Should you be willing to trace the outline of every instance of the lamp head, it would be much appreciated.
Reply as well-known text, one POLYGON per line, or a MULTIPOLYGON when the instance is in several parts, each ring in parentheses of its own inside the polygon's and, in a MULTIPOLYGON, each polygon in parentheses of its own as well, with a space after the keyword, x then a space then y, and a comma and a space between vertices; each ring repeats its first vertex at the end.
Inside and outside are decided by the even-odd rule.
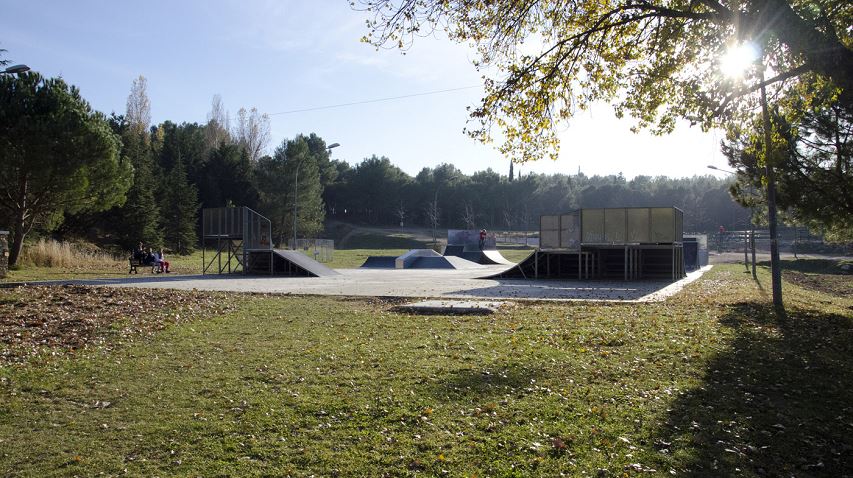
POLYGON ((19 65, 14 65, 9 67, 2 71, 2 73, 12 74, 16 74, 23 73, 30 70, 30 69, 31 68, 26 65, 22 64, 17 64, 19 65))

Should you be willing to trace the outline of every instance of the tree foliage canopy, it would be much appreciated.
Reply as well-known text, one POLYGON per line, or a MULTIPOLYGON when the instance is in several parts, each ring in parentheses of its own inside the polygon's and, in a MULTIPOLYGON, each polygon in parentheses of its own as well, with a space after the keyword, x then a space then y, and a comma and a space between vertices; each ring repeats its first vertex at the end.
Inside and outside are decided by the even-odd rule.
POLYGON ((627 181, 622 175, 605 176, 522 174, 513 181, 490 169, 466 175, 451 164, 442 164, 432 168, 424 168, 414 177, 403 172, 387 158, 372 156, 349 168, 342 168, 337 181, 325 189, 324 196, 328 218, 352 222, 362 222, 374 225, 399 225, 401 207, 406 225, 431 226, 433 207, 437 214, 438 223, 447 228, 478 228, 520 230, 537 230, 539 215, 560 213, 583 207, 676 206, 684 210, 685 231, 716 231, 720 224, 731 230, 749 227, 749 211, 733 201, 728 192, 730 178, 717 179, 710 176, 675 178, 639 176, 627 181))
POLYGON ((284 140, 276 149, 272 157, 266 156, 258 161, 255 171, 255 182, 259 195, 258 210, 272 221, 273 235, 278 238, 280 245, 285 243, 293 229, 295 211, 297 232, 300 237, 315 237, 323 228, 325 212, 322 196, 323 188, 321 181, 321 164, 328 164, 328 154, 324 141, 313 134, 309 136, 299 135, 291 140, 284 140))
POLYGON ((483 141, 492 141, 492 127, 497 125, 505 138, 500 151, 519 162, 557 156, 558 148, 555 124, 600 99, 614 103, 618 115, 629 114, 638 119, 638 125, 661 133, 671 131, 679 117, 708 128, 754 107, 758 83, 743 85, 720 74, 720 61, 727 49, 739 41, 750 39, 763 46, 763 59, 774 75, 765 81, 774 95, 801 94, 808 85, 835 92, 836 98, 849 105, 853 97, 852 4, 846 0, 531 0, 486 2, 479 0, 359 0, 361 6, 375 13, 365 40, 375 45, 408 48, 416 36, 429 34, 435 29, 445 29, 453 40, 475 45, 479 53, 477 67, 495 67, 499 77, 485 79, 486 97, 470 114, 477 126, 468 133, 483 141))
MULTIPOLYGON (((789 222, 814 226, 826 232, 828 239, 839 241, 853 241, 853 108, 847 109, 839 105, 809 102, 797 97, 792 106, 774 109, 772 125, 777 177, 777 203, 787 213, 789 222)), ((764 190, 763 159, 763 138, 752 128, 731 128, 723 149, 731 165, 739 170, 738 181, 731 189, 735 197, 746 206, 763 209, 765 198, 756 192, 764 190)))
POLYGON ((70 87, 60 78, 46 79, 34 72, 15 76, 0 76, 0 205, 10 214, 13 230, 10 264, 16 263, 25 236, 37 222, 47 231, 58 223, 64 213, 104 210, 123 202, 131 181, 132 169, 130 164, 119 160, 120 142, 101 113, 93 112, 76 88, 70 87))

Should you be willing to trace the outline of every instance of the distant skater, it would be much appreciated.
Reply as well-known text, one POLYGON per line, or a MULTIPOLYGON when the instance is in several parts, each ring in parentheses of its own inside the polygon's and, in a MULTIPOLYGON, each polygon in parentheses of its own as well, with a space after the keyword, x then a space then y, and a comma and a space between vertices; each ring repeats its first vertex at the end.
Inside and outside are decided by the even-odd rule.
POLYGON ((487 235, 487 231, 485 229, 481 229, 479 235, 479 248, 480 250, 484 250, 487 235))

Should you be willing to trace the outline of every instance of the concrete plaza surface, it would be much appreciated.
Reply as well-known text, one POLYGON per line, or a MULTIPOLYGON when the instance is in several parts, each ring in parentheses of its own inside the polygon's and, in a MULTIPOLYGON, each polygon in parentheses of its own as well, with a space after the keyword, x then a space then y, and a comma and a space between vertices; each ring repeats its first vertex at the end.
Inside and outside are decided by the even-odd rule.
POLYGON ((498 279, 479 279, 506 270, 507 266, 486 266, 475 269, 442 270, 430 269, 337 269, 340 275, 318 278, 227 275, 202 275, 134 277, 123 278, 37 282, 29 285, 58 285, 65 284, 99 286, 265 293, 280 294, 384 297, 450 298, 562 300, 592 300, 645 302, 662 300, 680 290, 684 285, 699 278, 708 267, 691 273, 685 278, 675 283, 663 281, 597 281, 498 279))

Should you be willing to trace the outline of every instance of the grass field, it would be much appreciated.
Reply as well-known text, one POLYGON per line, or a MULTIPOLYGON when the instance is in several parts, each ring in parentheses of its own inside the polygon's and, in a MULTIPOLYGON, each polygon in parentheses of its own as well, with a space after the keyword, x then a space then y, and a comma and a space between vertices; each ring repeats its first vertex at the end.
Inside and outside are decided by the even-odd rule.
MULTIPOLYGON (((821 281, 827 275, 808 272, 785 285, 788 319, 777 321, 768 305, 769 274, 762 268, 758 284, 738 265, 720 266, 667 302, 644 304, 522 304, 488 317, 418 316, 394 313, 393 302, 362 299, 180 293, 158 296, 153 292, 55 288, 0 290, 0 316, 15 317, 3 331, 0 357, 25 357, 0 363, 0 474, 8 476, 178 475, 183 476, 665 476, 850 476, 853 472, 853 291, 849 281, 821 281), (77 301, 73 294, 85 295, 91 320, 86 347, 73 347, 48 335, 31 344, 39 353, 21 355, 11 336, 27 337, 77 301), (122 312, 114 324, 103 318, 117 306, 122 312), (34 303, 32 313, 19 308, 34 303)), ((84 312, 67 320, 89 321, 84 312)))
POLYGON ((397 233, 385 233, 381 234, 375 233, 358 233, 349 237, 345 245, 346 249, 399 249, 403 250, 427 248, 429 243, 414 238, 407 234, 397 233))

